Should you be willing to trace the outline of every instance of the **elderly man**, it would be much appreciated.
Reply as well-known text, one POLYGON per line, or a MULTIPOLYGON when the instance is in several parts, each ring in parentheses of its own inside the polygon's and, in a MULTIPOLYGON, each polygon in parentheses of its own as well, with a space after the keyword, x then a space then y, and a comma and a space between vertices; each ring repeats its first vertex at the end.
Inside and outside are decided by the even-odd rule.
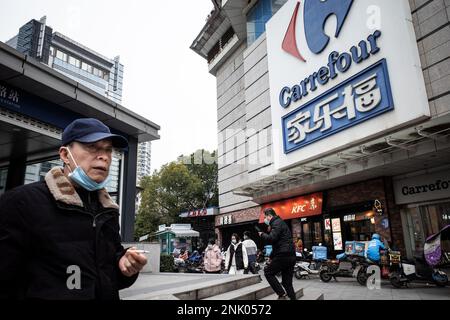
POLYGON ((95 119, 78 119, 67 126, 62 135, 62 145, 58 153, 65 167, 55 167, 46 174, 45 180, 16 188, 4 194, 0 199, 0 251, 2 255, 0 262, 0 298, 25 299, 119 299, 119 290, 131 286, 137 278, 139 272, 147 262, 146 258, 133 248, 126 250, 122 247, 119 232, 119 207, 110 197, 105 188, 108 180, 113 148, 127 148, 128 142, 124 137, 112 134, 107 126, 95 119))

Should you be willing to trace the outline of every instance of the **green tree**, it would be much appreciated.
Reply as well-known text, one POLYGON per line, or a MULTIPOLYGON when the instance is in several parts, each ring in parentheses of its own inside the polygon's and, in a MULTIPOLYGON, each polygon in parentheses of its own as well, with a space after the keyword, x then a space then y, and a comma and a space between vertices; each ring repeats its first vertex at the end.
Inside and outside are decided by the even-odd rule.
POLYGON ((202 149, 197 151, 189 156, 180 156, 178 160, 185 164, 190 172, 202 181, 202 185, 200 191, 196 196, 197 200, 201 202, 200 206, 197 208, 204 208, 218 206, 218 175, 217 154, 216 150, 211 153, 202 149))
POLYGON ((145 234, 152 233, 157 230, 158 225, 163 224, 169 225, 180 221, 179 213, 195 209, 201 207, 204 199, 198 196, 202 194, 203 186, 202 180, 196 175, 192 174, 186 165, 179 161, 164 165, 159 171, 155 171, 152 176, 144 178, 141 183, 142 189, 143 187, 141 204, 137 217, 135 227, 135 234, 137 238, 145 234))

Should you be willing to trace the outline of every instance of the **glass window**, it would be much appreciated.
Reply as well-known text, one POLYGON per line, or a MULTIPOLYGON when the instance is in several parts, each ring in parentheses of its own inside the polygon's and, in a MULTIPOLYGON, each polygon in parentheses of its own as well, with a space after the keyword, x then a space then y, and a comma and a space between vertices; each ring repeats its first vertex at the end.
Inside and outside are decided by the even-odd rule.
POLYGON ((265 25, 276 12, 285 4, 287 0, 259 0, 256 4, 249 12, 247 15, 247 42, 249 46, 258 39, 260 35, 265 32, 265 25))
POLYGON ((55 48, 51 46, 50 49, 50 56, 55 56, 55 52, 56 52, 55 48))
POLYGON ((59 50, 57 50, 56 55, 57 58, 63 61, 67 62, 67 56, 68 58, 67 54, 59 50))
POLYGON ((120 202, 119 196, 120 184, 120 180, 122 157, 122 153, 117 151, 113 151, 112 160, 110 168, 110 181, 107 186, 107 189, 114 201, 118 203, 120 202))
POLYGON ((68 62, 72 65, 73 65, 78 68, 80 67, 80 60, 71 56, 69 56, 69 60, 68 62))
POLYGON ((56 166, 62 166, 63 164, 61 160, 59 159, 54 159, 56 160, 45 161, 45 162, 28 165, 26 166, 24 184, 28 184, 40 181, 44 181, 46 173, 56 166))
POLYGON ((81 66, 82 70, 83 70, 87 71, 88 69, 88 64, 84 62, 82 62, 81 66))

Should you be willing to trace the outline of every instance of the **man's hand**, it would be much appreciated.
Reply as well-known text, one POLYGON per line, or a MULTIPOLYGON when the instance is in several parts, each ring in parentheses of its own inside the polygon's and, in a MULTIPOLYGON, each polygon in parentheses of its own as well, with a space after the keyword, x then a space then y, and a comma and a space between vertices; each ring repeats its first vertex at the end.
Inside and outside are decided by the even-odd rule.
POLYGON ((119 261, 119 268, 124 276, 130 277, 141 271, 144 266, 145 266, 147 262, 147 258, 142 254, 135 252, 136 248, 132 247, 133 248, 129 248, 119 261))

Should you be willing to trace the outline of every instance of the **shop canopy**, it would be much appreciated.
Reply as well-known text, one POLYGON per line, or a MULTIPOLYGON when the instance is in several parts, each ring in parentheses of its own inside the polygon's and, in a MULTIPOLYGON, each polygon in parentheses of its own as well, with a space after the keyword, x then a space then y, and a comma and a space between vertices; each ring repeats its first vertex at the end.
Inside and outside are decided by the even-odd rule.
POLYGON ((159 227, 159 231, 154 234, 158 236, 165 234, 170 233, 174 234, 177 238, 184 237, 184 238, 191 237, 199 237, 199 232, 192 229, 190 224, 173 224, 169 227, 165 227, 167 226, 163 225, 159 227))

